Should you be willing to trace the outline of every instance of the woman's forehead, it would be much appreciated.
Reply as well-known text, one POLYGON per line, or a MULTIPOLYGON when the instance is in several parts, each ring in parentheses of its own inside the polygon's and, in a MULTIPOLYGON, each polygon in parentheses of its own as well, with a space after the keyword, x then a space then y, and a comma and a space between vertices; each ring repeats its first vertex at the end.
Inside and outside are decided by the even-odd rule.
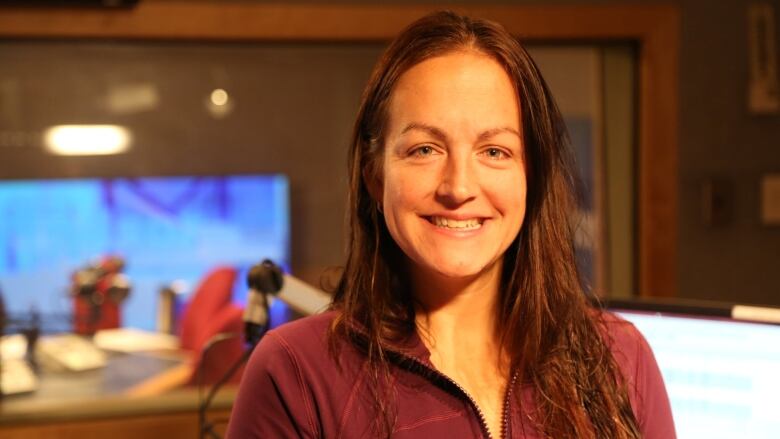
POLYGON ((505 127, 520 131, 519 109, 514 84, 502 66, 490 56, 474 51, 459 51, 427 59, 415 65, 402 74, 391 95, 388 111, 388 119, 390 131, 398 131, 411 124, 434 126, 444 129, 448 126, 465 124, 482 131, 499 127, 505 127))

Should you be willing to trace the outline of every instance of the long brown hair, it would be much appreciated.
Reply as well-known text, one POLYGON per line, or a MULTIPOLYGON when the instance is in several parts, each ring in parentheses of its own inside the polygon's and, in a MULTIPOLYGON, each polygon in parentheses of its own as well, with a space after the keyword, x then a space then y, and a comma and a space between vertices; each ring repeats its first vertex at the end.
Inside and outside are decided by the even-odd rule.
MULTIPOLYGON (((458 50, 474 50, 492 57, 503 66, 516 88, 520 109, 528 187, 526 213, 522 229, 505 254, 499 296, 498 328, 502 328, 501 344, 510 356, 512 369, 520 371, 522 382, 533 384, 536 406, 531 417, 539 431, 549 437, 639 438, 636 418, 631 409, 625 383, 604 339, 598 313, 592 310, 582 289, 575 262, 570 218, 574 203, 575 181, 570 150, 562 117, 538 69, 526 51, 504 28, 493 22, 465 17, 451 12, 439 12, 425 16, 407 27, 391 44, 377 64, 362 97, 349 154, 348 255, 344 271, 335 292, 333 307, 340 311, 332 329, 331 339, 355 336, 353 327, 359 327, 366 342, 367 364, 379 409, 392 414, 390 395, 379 390, 383 378, 390 370, 383 348, 415 330, 414 314, 403 254, 391 237, 364 178, 381 177, 384 132, 390 97, 401 74, 424 60, 458 50)), ((393 415, 386 415, 384 428, 388 435, 392 431, 393 415)))

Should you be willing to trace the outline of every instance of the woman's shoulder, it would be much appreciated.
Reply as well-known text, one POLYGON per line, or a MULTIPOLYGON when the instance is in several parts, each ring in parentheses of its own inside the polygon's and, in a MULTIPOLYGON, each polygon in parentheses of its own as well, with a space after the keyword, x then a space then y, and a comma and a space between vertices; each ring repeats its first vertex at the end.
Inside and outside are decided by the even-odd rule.
POLYGON ((597 310, 597 319, 601 325, 610 347, 613 351, 617 350, 632 354, 637 352, 637 350, 644 347, 647 343, 644 337, 634 324, 614 313, 604 310, 597 310))
POLYGON ((339 312, 330 310, 325 312, 304 317, 283 324, 269 331, 266 335, 298 344, 304 344, 310 347, 314 343, 319 341, 328 334, 331 325, 339 312))
POLYGON ((646 438, 674 438, 675 434, 670 405, 662 375, 651 347, 645 338, 634 324, 613 313, 603 311, 598 311, 598 318, 603 328, 605 339, 620 370, 627 385, 630 400, 641 429, 646 438))
POLYGON ((650 362, 655 366, 655 360, 651 348, 643 335, 634 324, 611 312, 604 310, 598 310, 596 317, 599 323, 605 340, 623 374, 630 382, 635 381, 643 366, 650 362))
POLYGON ((228 437, 240 438, 249 437, 322 437, 322 432, 333 428, 333 419, 340 419, 337 414, 345 403, 343 396, 349 393, 353 386, 354 376, 349 374, 356 360, 344 355, 349 349, 342 349, 338 362, 331 348, 329 328, 338 314, 332 311, 295 320, 268 331, 254 350, 244 373, 233 411, 228 437), (342 357, 348 360, 341 362, 342 357))
POLYGON ((322 313, 305 317, 285 323, 267 332, 256 348, 252 359, 264 359, 263 363, 266 363, 268 359, 284 357, 297 363, 315 363, 325 361, 329 354, 329 328, 337 315, 337 311, 329 311, 322 313))

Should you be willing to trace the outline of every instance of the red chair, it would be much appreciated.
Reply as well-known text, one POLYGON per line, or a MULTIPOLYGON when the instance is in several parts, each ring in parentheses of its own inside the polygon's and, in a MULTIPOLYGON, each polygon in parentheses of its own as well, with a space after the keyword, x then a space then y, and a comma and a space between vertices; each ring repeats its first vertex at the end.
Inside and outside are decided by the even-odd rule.
MULTIPOLYGON (((232 303, 233 288, 237 274, 236 269, 231 267, 218 267, 207 274, 196 290, 183 313, 180 328, 180 340, 182 348, 193 353, 193 366, 192 371, 187 384, 194 385, 201 383, 209 386, 219 380, 244 353, 243 309, 232 303), (237 336, 217 342, 206 353, 204 360, 203 351, 209 341, 215 336, 222 333, 231 333, 237 336)), ((244 367, 232 376, 231 382, 238 382, 244 367)))
MULTIPOLYGON (((228 304, 206 324, 206 334, 210 334, 209 338, 205 340, 200 350, 196 352, 193 373, 189 381, 189 385, 212 385, 225 375, 228 371, 242 356, 245 352, 243 310, 234 304, 228 304), (238 334, 238 336, 228 338, 217 341, 205 352, 206 345, 213 335, 222 334, 238 334)), ((243 372, 243 364, 230 378, 227 382, 238 384, 243 372)))
POLYGON ((200 351, 206 341, 214 335, 208 324, 218 313, 232 302, 233 287, 237 274, 236 269, 231 267, 218 267, 207 274, 204 279, 197 288, 182 314, 179 333, 182 348, 188 350, 196 352, 200 351))

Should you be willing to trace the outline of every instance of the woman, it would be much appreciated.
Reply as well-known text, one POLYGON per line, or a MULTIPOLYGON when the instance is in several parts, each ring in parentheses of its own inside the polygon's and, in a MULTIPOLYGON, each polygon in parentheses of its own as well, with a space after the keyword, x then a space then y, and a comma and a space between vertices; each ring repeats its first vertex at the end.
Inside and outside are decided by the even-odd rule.
POLYGON ((229 430, 230 437, 456 438, 493 437, 674 438, 669 404, 658 369, 648 345, 632 325, 589 306, 580 285, 573 254, 570 215, 573 180, 563 121, 538 70, 524 49, 500 25, 444 12, 430 15, 412 24, 391 44, 377 65, 362 98, 350 153, 349 241, 348 259, 329 312, 295 322, 268 333, 254 353, 243 380, 229 430))

